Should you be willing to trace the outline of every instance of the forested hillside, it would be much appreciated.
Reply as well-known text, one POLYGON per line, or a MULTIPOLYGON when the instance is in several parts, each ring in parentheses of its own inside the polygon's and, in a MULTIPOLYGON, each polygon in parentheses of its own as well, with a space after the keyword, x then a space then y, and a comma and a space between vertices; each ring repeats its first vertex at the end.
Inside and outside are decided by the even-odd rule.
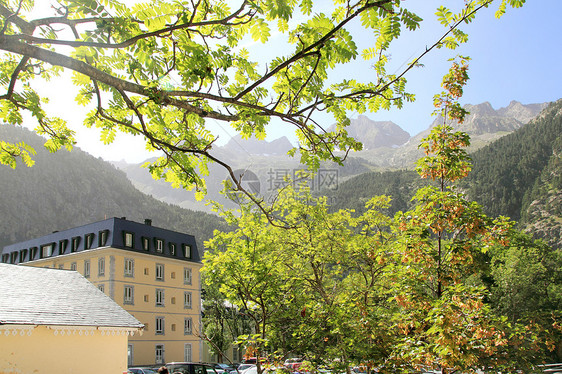
POLYGON ((374 196, 379 195, 386 195, 392 197, 391 205, 387 212, 392 215, 398 211, 406 211, 410 206, 410 199, 418 188, 424 185, 425 181, 421 180, 416 172, 403 170, 399 171, 375 172, 361 174, 342 183, 338 187, 337 191, 321 191, 328 196, 328 200, 334 210, 344 209, 348 208, 353 209, 358 213, 365 212, 365 203, 374 196))
MULTIPOLYGON (((470 198, 481 204, 486 214, 492 216, 505 215, 519 222, 522 228, 526 227, 538 237, 544 238, 550 244, 556 247, 562 247, 562 151, 562 99, 543 110, 539 116, 521 128, 472 153, 473 168, 468 177, 460 186, 470 198)), ((414 171, 393 171, 389 172, 363 174, 340 184, 338 190, 326 193, 334 209, 353 208, 360 212, 364 211, 364 202, 370 197, 383 194, 391 196, 393 200, 389 212, 391 214, 409 207, 411 197, 424 182, 414 171)))
POLYGON ((42 145, 44 140, 30 131, 12 126, 0 125, 0 139, 10 141, 23 141, 33 146, 37 152, 34 166, 30 167, 20 164, 14 169, 0 165, 0 248, 7 244, 47 234, 56 230, 61 230, 115 216, 142 222, 146 218, 151 218, 154 225, 195 235, 200 251, 203 247, 203 241, 210 237, 215 228, 225 228, 223 221, 216 216, 188 210, 161 202, 135 189, 124 173, 101 159, 97 159, 77 148, 70 152, 63 150, 50 154, 42 145))
POLYGON ((523 204, 525 195, 530 193, 542 171, 547 165, 553 153, 553 149, 556 141, 562 134, 562 117, 560 113, 562 106, 562 100, 552 104, 536 118, 520 129, 479 150, 472 155, 473 163, 473 169, 466 181, 469 196, 483 205, 490 216, 505 215, 515 220, 520 220, 522 210, 527 209, 523 204))
MULTIPOLYGON (((195 234, 199 244, 211 236, 214 229, 225 224, 216 216, 185 209, 159 201, 135 189, 124 173, 113 166, 76 149, 71 152, 63 151, 51 154, 42 147, 42 139, 29 131, 8 126, 0 126, 0 138, 15 141, 25 141, 37 150, 35 167, 29 168, 22 164, 13 170, 5 166, 0 167, 0 211, 0 247, 10 243, 113 216, 126 217, 133 220, 153 219, 154 225, 195 234)), ((540 116, 518 130, 473 153, 473 170, 462 186, 470 198, 478 201, 489 215, 506 215, 529 227, 537 236, 546 238, 556 245, 560 245, 561 229, 562 141, 562 101, 557 101, 543 111, 540 116)), ((387 194, 393 198, 388 214, 408 209, 413 193, 424 183, 413 170, 365 173, 339 183, 338 190, 327 193, 333 209, 350 208, 362 212, 366 200, 375 195, 387 194)), ((340 178, 347 174, 340 170, 340 178)))
MULTIPOLYGON (((525 194, 523 201, 523 205, 521 221, 526 227, 526 229, 537 237, 544 238, 552 245, 558 248, 562 248, 562 136, 559 131, 558 138, 553 142, 552 153, 545 168, 541 172, 532 189, 525 194)), ((559 104, 556 117, 545 118, 545 122, 558 123, 559 128, 562 121, 562 112, 559 104)))

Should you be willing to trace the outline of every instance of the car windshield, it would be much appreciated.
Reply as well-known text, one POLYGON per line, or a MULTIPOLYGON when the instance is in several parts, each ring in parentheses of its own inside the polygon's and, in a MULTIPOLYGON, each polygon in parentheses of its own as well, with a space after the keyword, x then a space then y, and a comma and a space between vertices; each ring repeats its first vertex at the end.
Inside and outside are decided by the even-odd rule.
POLYGON ((240 372, 254 366, 253 364, 242 364, 237 368, 240 372))
POLYGON ((251 367, 250 367, 245 370, 244 369, 244 374, 257 374, 257 366, 252 365, 251 367))
POLYGON ((170 365, 167 365, 168 371, 171 373, 177 373, 186 374, 190 374, 189 367, 188 365, 174 364, 170 365))

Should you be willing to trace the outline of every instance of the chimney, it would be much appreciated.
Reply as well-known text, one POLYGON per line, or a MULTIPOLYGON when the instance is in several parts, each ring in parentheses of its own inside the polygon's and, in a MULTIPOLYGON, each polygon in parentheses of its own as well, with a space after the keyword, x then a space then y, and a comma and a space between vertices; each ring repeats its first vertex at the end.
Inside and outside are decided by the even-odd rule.
POLYGON ((151 226, 152 224, 152 220, 150 219, 145 219, 144 221, 145 225, 151 226))

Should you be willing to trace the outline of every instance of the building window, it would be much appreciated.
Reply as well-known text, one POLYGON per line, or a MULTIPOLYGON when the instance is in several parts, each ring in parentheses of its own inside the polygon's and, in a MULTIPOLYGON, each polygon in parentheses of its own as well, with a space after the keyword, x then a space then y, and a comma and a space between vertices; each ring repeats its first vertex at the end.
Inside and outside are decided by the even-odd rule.
POLYGON ((177 325, 173 324, 171 326, 171 331, 174 332, 176 331, 176 326, 177 325))
POLYGON ((163 364, 164 362, 164 345, 156 345, 155 354, 155 360, 156 364, 163 364))
POLYGON ((156 252, 160 253, 164 253, 163 252, 164 243, 163 240, 159 239, 155 239, 155 246, 156 252))
POLYGON ((164 289, 156 289, 156 306, 164 306, 165 296, 164 289))
POLYGON ((90 260, 84 260, 84 277, 86 277, 86 278, 90 276, 90 260))
POLYGON ((85 235, 85 249, 89 249, 92 248, 93 243, 94 239, 94 234, 92 233, 90 233, 85 235))
POLYGON ((129 344, 128 346, 127 357, 128 366, 132 366, 133 364, 133 345, 129 344))
POLYGON ((134 277, 134 259, 128 259, 126 258, 124 262, 124 276, 127 277, 134 277))
POLYGON ((38 248, 37 247, 33 247, 31 248, 30 249, 30 261, 35 259, 37 255, 38 248))
POLYGON ((184 361, 187 362, 191 362, 192 360, 192 347, 191 343, 184 343, 184 361))
POLYGON ((190 245, 188 244, 183 244, 183 254, 185 258, 190 259, 191 259, 192 255, 191 250, 192 250, 190 245))
POLYGON ((45 245, 41 246, 41 258, 45 258, 50 257, 53 255, 54 243, 52 243, 45 245))
POLYGON ((134 239, 133 235, 134 234, 129 232, 125 232, 123 233, 124 237, 124 246, 128 248, 133 248, 134 239))
POLYGON ((144 275, 149 275, 149 268, 144 268, 144 275))
POLYGON ((12 252, 11 251, 10 259, 10 263, 12 264, 16 264, 18 258, 18 254, 20 254, 16 251, 12 252))
POLYGON ((64 269, 64 265, 63 264, 59 264, 58 267, 58 269, 62 269, 60 270, 64 269))
POLYGON ((176 252, 176 244, 174 243, 169 243, 169 247, 170 255, 175 256, 176 252))
POLYGON ((192 318, 190 317, 188 318, 184 318, 184 335, 191 335, 192 333, 192 318))
POLYGON ((124 288, 124 304, 134 305, 134 288, 133 286, 125 285, 124 288))
POLYGON ((156 317, 156 321, 155 319, 156 325, 155 330, 155 334, 160 335, 164 335, 164 317, 156 317))
POLYGON ((176 298, 174 297, 173 297, 171 299, 171 304, 174 304, 174 306, 176 302, 176 298))
POLYGON ((59 254, 61 255, 65 253, 67 249, 68 245, 68 239, 64 239, 59 241, 59 254))
POLYGON ((184 294, 184 308, 189 309, 193 308, 192 307, 192 293, 188 291, 185 291, 184 294))
POLYGON ((98 287, 98 289, 102 292, 106 291, 105 290, 104 284, 99 284, 98 287))
POLYGON ((72 262, 70 268, 70 270, 76 271, 77 269, 77 264, 76 262, 72 262))
POLYGON ((164 265, 162 264, 156 264, 155 266, 156 280, 164 281, 164 265))
POLYGON ((105 274, 105 259, 106 258, 102 257, 98 259, 98 276, 104 276, 105 274))
POLYGON ((142 242, 143 250, 148 251, 149 251, 150 248, 149 243, 150 243, 149 238, 145 237, 142 237, 142 242))
POLYGON ((71 252, 76 252, 78 249, 80 242, 81 237, 73 237, 71 241, 71 252))
POLYGON ((20 262, 23 262, 27 260, 26 258, 27 254, 27 249, 22 249, 24 250, 20 250, 20 262))
POLYGON ((149 302, 149 295, 146 295, 145 293, 144 298, 144 302, 149 302))
POLYGON ((190 268, 184 268, 184 284, 187 285, 191 285, 192 283, 192 269, 190 268))
POLYGON ((2 257, 2 263, 7 263, 9 262, 9 258, 10 258, 9 254, 3 254, 2 257))
POLYGON ((106 246, 107 241, 109 233, 109 230, 102 230, 104 231, 99 231, 98 236, 98 247, 101 247, 106 246))

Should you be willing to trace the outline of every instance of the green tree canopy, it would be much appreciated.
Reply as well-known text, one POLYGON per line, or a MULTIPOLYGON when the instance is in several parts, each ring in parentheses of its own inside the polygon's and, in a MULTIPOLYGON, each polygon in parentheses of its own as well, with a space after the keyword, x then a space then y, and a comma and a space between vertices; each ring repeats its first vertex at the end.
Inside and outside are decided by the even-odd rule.
MULTIPOLYGON (((0 92, 1 120, 20 125, 26 110, 38 121, 37 133, 48 135, 47 147, 51 150, 73 146, 73 134, 63 120, 44 110, 43 104, 56 90, 42 97, 36 89, 36 77, 55 82, 63 70, 71 71, 79 103, 93 106, 83 124, 100 128, 103 142, 112 142, 119 131, 145 137, 148 148, 161 151, 164 155, 149 166, 153 176, 166 179, 175 185, 204 192, 208 161, 217 162, 230 170, 234 188, 244 191, 239 177, 232 173, 227 160, 220 160, 213 152, 214 137, 205 120, 213 120, 228 123, 245 137, 265 138, 267 126, 274 119, 298 135, 301 162, 313 168, 326 158, 342 163, 349 151, 361 149, 361 144, 346 134, 347 112, 374 112, 394 106, 399 108, 415 96, 406 89, 406 73, 419 64, 421 58, 435 48, 453 48, 467 40, 467 35, 457 27, 473 20, 478 10, 491 4, 492 0, 459 1, 455 10, 440 6, 435 14, 444 28, 443 35, 397 73, 389 73, 386 68, 393 42, 406 30, 421 32, 421 18, 408 9, 408 3, 398 0, 334 0, 331 4, 302 0, 245 0, 234 2, 204 0, 196 1, 151 1, 128 6, 116 0, 59 0, 49 16, 33 17, 34 0, 0 0, 0 48, 3 52, 0 65, 0 92), (330 71, 338 65, 348 64, 360 57, 372 62, 373 74, 364 81, 346 79, 336 82, 330 79, 330 71), (254 51, 244 48, 244 41, 253 40, 265 44, 265 48, 277 47, 270 40, 271 33, 282 33, 291 51, 259 64, 254 51), (360 51, 351 32, 351 24, 359 25, 360 31, 373 35, 371 45, 360 51), (319 112, 326 112, 338 123, 334 131, 327 131, 317 119, 319 112)), ((23 145, 2 142, 0 148, 0 162, 13 166, 17 156, 29 160, 31 150, 23 145)), ((499 17, 508 6, 519 7, 525 0, 501 0, 497 13, 499 17)), ((249 194, 256 204, 262 203, 249 194)))
MULTIPOLYGON (((218 284, 226 299, 244 309, 255 321, 253 342, 260 356, 265 353, 284 356, 295 352, 318 364, 330 365, 339 370, 363 363, 384 373, 430 368, 445 374, 491 368, 503 372, 536 372, 560 339, 558 296, 548 297, 540 321, 536 319, 541 313, 529 314, 523 306, 518 312, 506 310, 505 304, 518 299, 510 296, 509 289, 526 289, 526 297, 542 298, 559 290, 559 275, 546 276, 545 265, 552 271, 559 263, 559 256, 540 243, 535 243, 512 230, 512 223, 503 217, 492 219, 483 214, 479 205, 466 199, 456 188, 455 183, 466 176, 470 169, 469 157, 464 149, 470 143, 467 133, 455 132, 445 123, 435 127, 420 146, 427 154, 418 161, 418 172, 422 178, 430 178, 433 184, 420 188, 415 195, 413 208, 390 218, 383 213, 391 200, 384 196, 371 198, 364 213, 355 218, 351 210, 329 211, 325 198, 312 198, 306 188, 294 190, 290 185, 280 194, 277 214, 289 228, 272 225, 262 213, 246 207, 236 215, 227 211, 225 217, 238 229, 228 233, 217 232, 207 245, 215 251, 206 253, 203 270, 209 285, 218 284), (538 270, 536 278, 510 276, 518 266, 512 259, 523 254, 538 270), (484 266, 480 262, 492 248, 494 256, 488 275, 498 281, 492 292, 482 284, 484 266), (534 288, 527 279, 540 279, 542 287, 534 288)), ((462 121, 466 112, 459 107, 457 101, 468 78, 466 59, 461 57, 443 79, 444 92, 436 96, 435 105, 445 121, 462 121)))

